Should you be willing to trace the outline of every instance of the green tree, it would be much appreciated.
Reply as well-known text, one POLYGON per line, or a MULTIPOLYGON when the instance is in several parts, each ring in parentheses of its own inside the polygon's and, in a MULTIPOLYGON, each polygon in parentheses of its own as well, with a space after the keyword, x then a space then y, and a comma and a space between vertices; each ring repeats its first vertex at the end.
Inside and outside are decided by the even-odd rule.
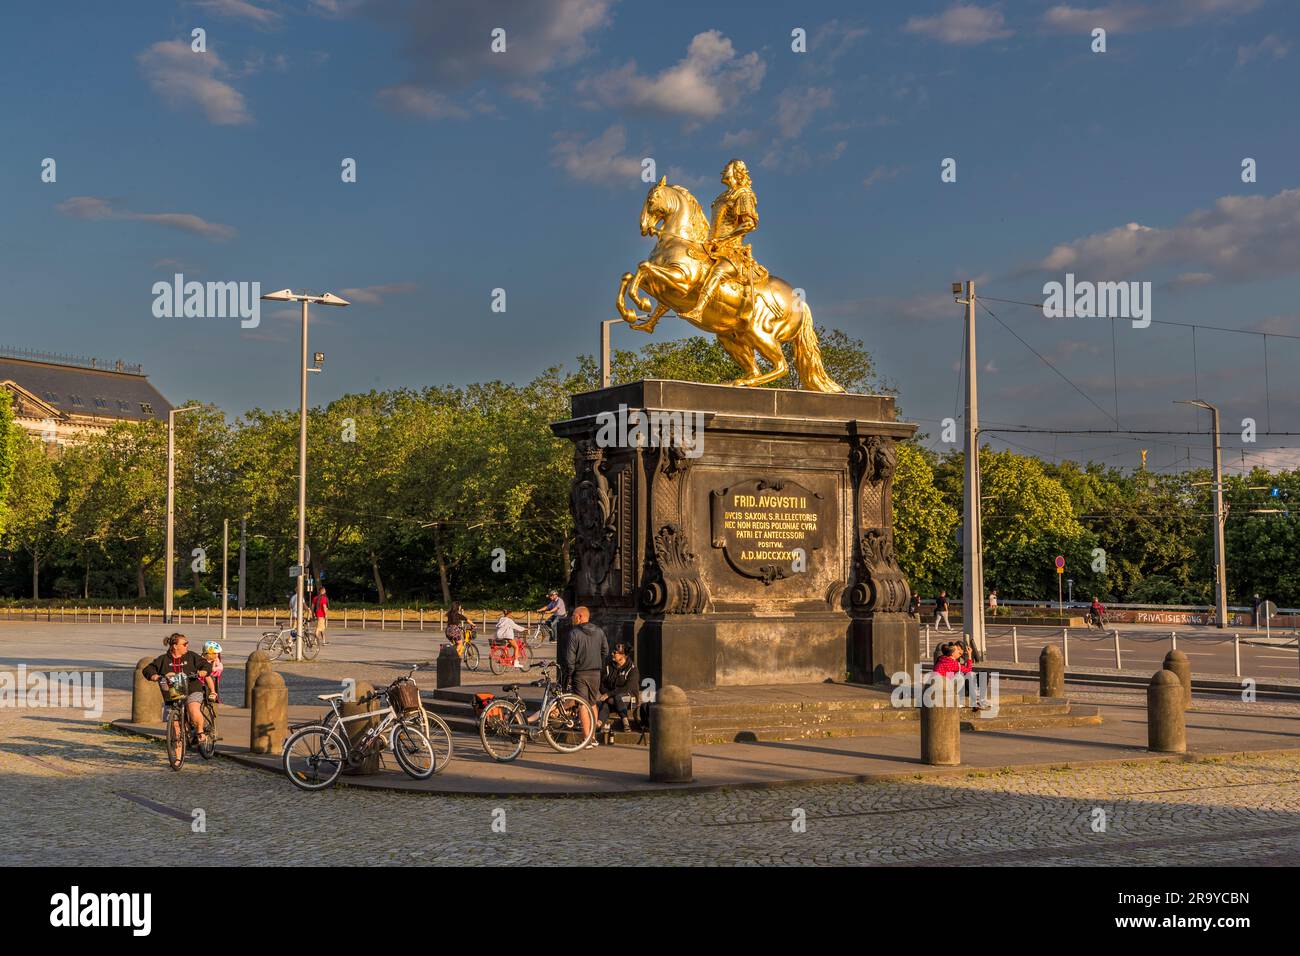
POLYGON ((956 552, 955 531, 960 522, 960 513, 946 500, 935 484, 930 455, 914 442, 899 442, 894 487, 894 516, 895 554, 914 591, 919 594, 935 593, 939 588, 952 586, 951 575, 956 552))
POLYGON ((23 551, 31 558, 32 572, 31 583, 33 601, 40 598, 39 580, 42 560, 52 548, 56 537, 54 509, 60 490, 53 463, 43 442, 20 433, 14 436, 13 448, 15 453, 9 517, 4 537, 6 547, 23 551))

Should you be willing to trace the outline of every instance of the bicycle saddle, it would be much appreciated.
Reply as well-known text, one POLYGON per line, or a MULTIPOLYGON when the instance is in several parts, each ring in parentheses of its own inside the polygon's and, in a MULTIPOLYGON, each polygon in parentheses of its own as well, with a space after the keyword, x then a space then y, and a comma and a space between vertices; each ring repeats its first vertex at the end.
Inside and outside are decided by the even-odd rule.
POLYGON ((502 686, 503 691, 508 693, 516 691, 520 686, 519 684, 511 684, 502 686))
POLYGON ((345 695, 341 692, 336 693, 317 695, 317 699, 326 702, 336 699, 342 699, 345 695))

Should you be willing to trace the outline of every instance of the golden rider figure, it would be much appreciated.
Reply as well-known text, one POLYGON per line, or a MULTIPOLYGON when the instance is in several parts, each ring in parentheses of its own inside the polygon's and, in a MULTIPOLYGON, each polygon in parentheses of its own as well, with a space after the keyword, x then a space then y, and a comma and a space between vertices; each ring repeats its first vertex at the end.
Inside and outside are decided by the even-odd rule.
POLYGON ((728 188, 715 199, 711 207, 712 217, 710 236, 703 249, 711 261, 710 269, 702 283, 699 297, 693 308, 681 314, 682 318, 699 319, 715 293, 719 284, 730 274, 744 283, 745 291, 740 313, 747 313, 752 305, 754 281, 763 279, 767 272, 754 261, 750 246, 743 241, 746 234, 757 228, 759 222, 755 196, 747 166, 742 160, 732 159, 722 171, 721 180, 728 188))

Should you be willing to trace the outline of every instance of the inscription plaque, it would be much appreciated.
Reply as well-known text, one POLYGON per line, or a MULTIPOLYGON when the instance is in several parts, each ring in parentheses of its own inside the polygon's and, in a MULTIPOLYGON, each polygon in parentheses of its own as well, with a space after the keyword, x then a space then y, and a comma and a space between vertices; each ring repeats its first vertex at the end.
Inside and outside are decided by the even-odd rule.
POLYGON ((821 495, 792 480, 759 478, 712 491, 710 504, 712 546, 722 550, 729 564, 741 574, 767 583, 796 574, 796 559, 802 554, 805 571, 813 552, 822 546, 824 530, 824 503, 821 495))

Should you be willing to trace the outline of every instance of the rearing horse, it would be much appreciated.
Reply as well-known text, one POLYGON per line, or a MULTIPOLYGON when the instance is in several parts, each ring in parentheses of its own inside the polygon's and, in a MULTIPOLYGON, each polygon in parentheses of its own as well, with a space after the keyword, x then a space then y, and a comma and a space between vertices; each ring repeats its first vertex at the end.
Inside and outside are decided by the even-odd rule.
MULTIPOLYGON (((823 365, 810 309, 787 282, 773 275, 754 283, 752 302, 747 301, 745 284, 740 277, 729 273, 699 319, 687 319, 698 328, 716 335, 721 345, 746 373, 731 384, 757 387, 782 377, 789 370, 780 344, 792 340, 794 361, 803 389, 824 392, 843 392, 843 388, 830 378, 823 365), (755 356, 756 351, 772 366, 767 372, 762 371, 755 356)), ((710 260, 703 248, 709 237, 709 224, 694 196, 684 186, 667 184, 665 176, 650 189, 642 209, 640 225, 642 235, 657 235, 657 242, 649 258, 638 265, 636 272, 623 274, 616 303, 619 314, 632 328, 650 333, 669 308, 681 314, 695 305, 699 285, 709 270, 710 260), (649 315, 643 316, 627 305, 628 298, 649 315)))

